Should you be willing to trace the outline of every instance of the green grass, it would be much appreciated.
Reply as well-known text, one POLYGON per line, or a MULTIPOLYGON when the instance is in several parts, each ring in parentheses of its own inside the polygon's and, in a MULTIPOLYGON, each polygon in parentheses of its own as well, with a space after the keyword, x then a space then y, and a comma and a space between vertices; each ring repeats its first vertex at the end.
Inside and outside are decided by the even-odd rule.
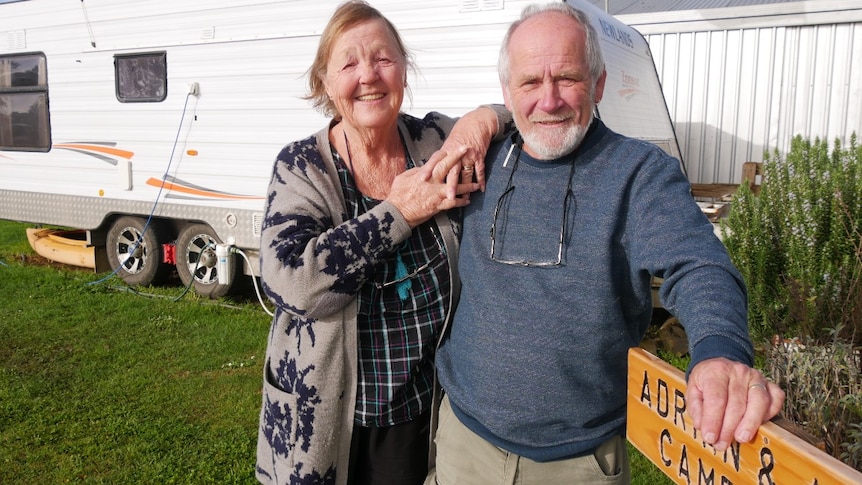
POLYGON ((117 277, 96 285, 88 285, 102 277, 87 271, 28 264, 33 254, 26 242, 23 225, 0 221, 0 293, 3 297, 0 334, 0 483, 254 483, 253 466, 261 382, 261 363, 270 319, 254 301, 236 303, 228 307, 190 294, 175 302, 183 287, 146 289, 165 298, 147 297, 116 289, 124 286, 117 277))
MULTIPOLYGON (((142 289, 153 297, 127 292, 117 276, 93 285, 104 277, 85 270, 33 264, 34 254, 27 243, 24 224, 0 221, 0 394, 0 484, 66 483, 123 484, 252 484, 263 357, 270 320, 253 297, 216 302, 189 294, 178 300, 184 288, 176 286, 142 289)), ((654 466, 631 447, 633 484, 647 485, 672 483, 654 466)))
POLYGON ((628 443, 628 450, 630 461, 632 485, 671 485, 675 483, 669 478, 645 456, 635 449, 631 443, 628 443))

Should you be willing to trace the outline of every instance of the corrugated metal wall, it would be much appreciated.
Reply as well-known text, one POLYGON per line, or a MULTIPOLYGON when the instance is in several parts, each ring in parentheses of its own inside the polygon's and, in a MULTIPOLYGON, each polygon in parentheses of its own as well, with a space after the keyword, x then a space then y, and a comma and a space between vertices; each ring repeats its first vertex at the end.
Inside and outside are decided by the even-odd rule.
POLYGON ((673 11, 731 7, 780 3, 785 3, 800 0, 652 0, 648 1, 642 0, 588 0, 593 5, 614 15, 634 14, 673 11))
POLYGON ((705 11, 687 18, 666 14, 619 16, 620 20, 637 28, 650 44, 690 180, 696 183, 740 183, 743 162, 762 161, 764 151, 787 151, 791 139, 797 134, 810 139, 817 137, 831 142, 837 138, 848 144, 852 132, 862 136, 862 4, 854 0, 816 0, 770 7, 743 7, 705 11))

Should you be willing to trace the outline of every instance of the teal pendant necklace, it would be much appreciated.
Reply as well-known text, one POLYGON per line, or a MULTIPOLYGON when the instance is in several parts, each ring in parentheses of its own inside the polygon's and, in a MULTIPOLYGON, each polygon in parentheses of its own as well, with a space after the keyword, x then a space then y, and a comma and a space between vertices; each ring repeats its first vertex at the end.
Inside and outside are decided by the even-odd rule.
MULTIPOLYGON (((399 282, 395 285, 400 300, 405 301, 409 296, 412 285, 412 279, 407 278, 408 272, 402 257, 401 252, 408 247, 408 242, 406 239, 396 251, 396 256, 395 281, 399 282)), ((348 164, 355 181, 357 181, 356 174, 352 161, 352 156, 349 142, 345 131, 343 131, 344 138, 348 159, 348 164)), ((379 193, 388 194, 388 190, 383 190, 374 177, 372 177, 370 172, 366 168, 365 173, 366 177, 379 193)), ((357 210, 356 214, 358 217, 358 212, 361 201, 357 200, 357 210)), ((367 198, 359 189, 362 198, 367 198)), ((410 158, 405 155, 405 160, 410 158)), ((357 182, 357 190, 359 188, 357 182)))

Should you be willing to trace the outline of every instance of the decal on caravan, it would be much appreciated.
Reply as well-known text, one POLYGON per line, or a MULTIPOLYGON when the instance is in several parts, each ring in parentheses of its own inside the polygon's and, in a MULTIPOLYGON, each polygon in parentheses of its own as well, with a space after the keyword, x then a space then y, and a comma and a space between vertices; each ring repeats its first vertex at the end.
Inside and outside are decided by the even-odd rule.
MULTIPOLYGON (((0 5, 0 71, 0 218, 81 231, 83 240, 70 245, 72 251, 96 251, 93 265, 97 271, 115 270, 129 285, 153 284, 175 268, 184 284, 193 284, 197 292, 215 297, 226 294, 239 274, 256 275, 265 193, 275 156, 284 144, 310 135, 327 122, 305 102, 305 71, 310 66, 322 28, 339 2, 191 0, 187 1, 81 0, 24 0, 0 5)), ((420 3, 404 0, 372 1, 399 28, 420 69, 408 79, 413 95, 403 109, 419 116, 432 109, 456 116, 484 103, 503 103, 495 67, 500 43, 507 27, 530 1, 516 0, 483 2, 448 0, 420 3)), ((611 128, 628 135, 652 141, 678 157, 679 151, 648 47, 641 34, 583 0, 569 0, 571 4, 588 12, 602 39, 608 73, 606 93, 598 112, 611 128)), ((31 237, 59 252, 61 243, 40 233, 31 237)))

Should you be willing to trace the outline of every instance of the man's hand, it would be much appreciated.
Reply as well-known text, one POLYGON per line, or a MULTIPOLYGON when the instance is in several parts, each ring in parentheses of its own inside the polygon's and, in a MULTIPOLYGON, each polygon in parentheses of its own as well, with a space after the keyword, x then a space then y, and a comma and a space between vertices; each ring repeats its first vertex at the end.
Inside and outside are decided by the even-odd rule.
POLYGON ((691 370, 688 380, 686 395, 687 405, 695 428, 701 432, 703 440, 720 451, 727 449, 733 439, 743 444, 751 441, 760 425, 780 413, 786 394, 776 384, 769 382, 759 371, 744 364, 721 358, 712 358, 699 363, 691 370))
POLYGON ((490 143, 497 131, 497 115, 492 109, 485 107, 479 107, 467 113, 458 120, 441 148, 442 152, 454 151, 463 146, 467 148, 461 160, 461 170, 458 176, 460 183, 469 183, 474 181, 478 183, 481 191, 485 189, 485 175, 484 158, 490 143))

